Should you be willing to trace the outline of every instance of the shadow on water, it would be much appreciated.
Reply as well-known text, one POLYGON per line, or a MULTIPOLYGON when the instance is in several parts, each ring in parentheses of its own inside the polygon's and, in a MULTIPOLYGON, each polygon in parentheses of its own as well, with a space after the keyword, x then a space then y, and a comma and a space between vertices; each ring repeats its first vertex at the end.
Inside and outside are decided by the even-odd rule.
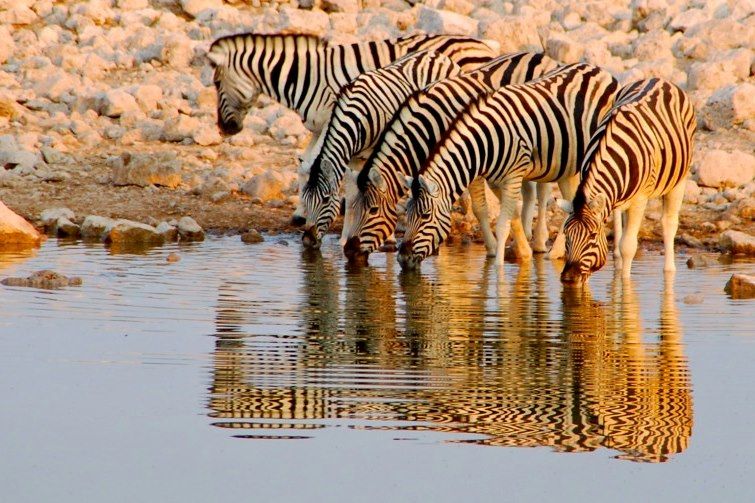
POLYGON ((687 449, 692 432, 693 418, 691 383, 671 278, 666 278, 658 297, 649 300, 660 309, 658 321, 647 330, 641 317, 639 297, 632 283, 614 279, 608 283, 608 300, 597 301, 589 288, 577 290, 562 289, 549 261, 539 260, 499 272, 492 262, 473 254, 441 254, 430 271, 402 275, 391 256, 384 267, 368 267, 346 270, 317 250, 300 256, 297 297, 272 300, 242 281, 225 280, 219 289, 215 323, 216 346, 212 358, 208 407, 215 427, 231 429, 236 437, 286 439, 311 437, 298 431, 343 426, 356 429, 396 431, 399 438, 409 441, 421 432, 444 433, 444 441, 491 446, 546 446, 561 452, 592 451, 602 447, 617 451, 616 458, 660 463, 687 449), (297 313, 293 330, 276 330, 276 302, 297 313))

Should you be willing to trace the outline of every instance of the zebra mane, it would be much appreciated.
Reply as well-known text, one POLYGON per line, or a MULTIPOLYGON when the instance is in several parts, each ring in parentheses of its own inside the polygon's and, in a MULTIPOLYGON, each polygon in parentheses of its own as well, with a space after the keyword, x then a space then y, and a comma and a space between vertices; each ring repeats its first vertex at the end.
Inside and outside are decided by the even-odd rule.
POLYGON ((244 39, 251 39, 255 41, 260 40, 264 40, 272 38, 291 38, 308 39, 322 45, 326 45, 323 39, 317 36, 313 35, 286 33, 276 33, 264 34, 249 32, 243 32, 220 37, 213 42, 210 47, 210 50, 218 45, 222 45, 231 40, 244 39))

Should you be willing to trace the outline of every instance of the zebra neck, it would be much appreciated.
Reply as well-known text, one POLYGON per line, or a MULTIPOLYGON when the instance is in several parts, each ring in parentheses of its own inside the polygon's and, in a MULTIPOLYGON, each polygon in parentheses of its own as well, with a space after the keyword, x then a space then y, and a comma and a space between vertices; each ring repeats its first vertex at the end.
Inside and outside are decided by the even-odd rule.
POLYGON ((601 221, 606 221, 614 209, 621 204, 622 201, 617 200, 617 195, 611 189, 610 180, 606 180, 598 179, 591 171, 583 179, 578 189, 575 199, 576 205, 581 207, 601 195, 605 197, 607 202, 603 210, 602 214, 598 216, 601 221))

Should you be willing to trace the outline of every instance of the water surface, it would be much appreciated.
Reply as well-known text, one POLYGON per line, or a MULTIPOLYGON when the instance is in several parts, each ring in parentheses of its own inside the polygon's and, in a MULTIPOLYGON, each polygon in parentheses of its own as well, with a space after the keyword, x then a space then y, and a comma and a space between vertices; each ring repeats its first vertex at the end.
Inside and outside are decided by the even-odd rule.
POLYGON ((740 498, 752 488, 755 406, 752 390, 755 379, 755 303, 728 299, 722 289, 732 272, 753 272, 753 264, 739 263, 689 271, 680 256, 675 277, 663 277, 661 257, 649 254, 636 260, 631 283, 614 278, 610 264, 582 291, 564 290, 558 280, 558 266, 539 258, 527 267, 509 263, 499 272, 479 246, 447 248, 423 264, 421 274, 401 274, 394 255, 374 255, 370 267, 347 271, 334 240, 317 253, 303 253, 295 236, 283 236, 250 247, 233 238, 216 238, 197 245, 164 247, 141 255, 113 255, 103 246, 49 242, 34 254, 0 253, 0 276, 24 276, 45 267, 84 278, 84 286, 53 291, 0 287, 0 383, 3 393, 0 481, 5 501, 214 501, 228 496, 260 501, 443 501, 557 497, 567 501, 589 497, 615 500, 740 498), (175 250, 183 259, 173 265, 164 259, 175 250))

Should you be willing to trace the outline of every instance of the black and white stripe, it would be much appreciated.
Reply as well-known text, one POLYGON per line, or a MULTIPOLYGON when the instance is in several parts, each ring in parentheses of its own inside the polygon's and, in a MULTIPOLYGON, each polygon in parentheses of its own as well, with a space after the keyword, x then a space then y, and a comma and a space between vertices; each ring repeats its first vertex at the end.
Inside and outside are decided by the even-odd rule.
MULTIPOLYGON (((563 194, 567 197, 575 192, 578 181, 578 173, 587 145, 601 118, 613 104, 618 84, 608 72, 587 64, 574 64, 562 68, 530 83, 506 86, 475 101, 457 117, 426 163, 423 172, 412 180, 412 198, 407 205, 407 231, 400 249, 399 259, 403 266, 413 267, 435 250, 448 233, 451 225, 451 205, 476 176, 483 176, 500 192, 501 209, 496 226, 497 243, 496 264, 503 265, 504 248, 517 207, 517 201, 523 179, 542 182, 557 181, 563 194)), ((515 236, 518 240, 528 246, 523 235, 515 236)))
POLYGON ((485 42, 467 37, 447 35, 415 35, 392 40, 375 41, 348 45, 329 45, 316 37, 304 35, 267 35, 247 33, 222 37, 213 42, 208 53, 208 58, 214 67, 214 80, 218 95, 218 124, 223 133, 234 134, 241 130, 246 113, 260 93, 266 94, 299 113, 308 129, 316 133, 320 131, 330 115, 339 89, 364 72, 385 66, 405 55, 416 51, 433 50, 444 53, 463 68, 470 69, 495 56, 495 51, 485 42))
POLYGON ((662 224, 665 253, 664 271, 675 271, 673 242, 678 226, 678 216, 684 194, 685 180, 688 175, 696 121, 693 107, 686 94, 673 84, 662 79, 654 78, 633 83, 621 89, 615 105, 603 119, 590 142, 582 169, 582 179, 572 204, 565 208, 571 212, 565 223, 567 250, 565 267, 561 277, 564 282, 581 283, 605 264, 608 248, 603 225, 613 210, 626 210, 627 217, 626 228, 619 245, 622 264, 622 275, 628 278, 637 246, 637 237, 648 199, 662 196, 663 202, 662 224))
POLYGON ((434 51, 427 51, 410 54, 388 66, 361 74, 341 89, 333 114, 322 136, 322 148, 308 169, 307 180, 300 188, 300 206, 306 217, 304 240, 306 244, 316 246, 337 215, 340 207, 339 189, 343 176, 355 156, 368 151, 375 145, 386 125, 409 95, 440 79, 461 74, 461 68, 445 55, 434 51))
MULTIPOLYGON (((387 126, 378 144, 358 176, 346 173, 346 214, 344 220, 345 253, 352 260, 377 250, 394 231, 398 220, 397 205, 405 193, 404 178, 417 173, 453 119, 474 99, 485 93, 493 91, 505 85, 523 83, 541 76, 557 67, 557 63, 541 53, 522 52, 499 57, 472 72, 439 81, 409 97, 387 126)), ((495 240, 488 224, 483 179, 477 179, 469 185, 473 210, 480 224, 489 252, 495 252, 495 240)), ((538 223, 546 221, 543 214, 538 223)))

